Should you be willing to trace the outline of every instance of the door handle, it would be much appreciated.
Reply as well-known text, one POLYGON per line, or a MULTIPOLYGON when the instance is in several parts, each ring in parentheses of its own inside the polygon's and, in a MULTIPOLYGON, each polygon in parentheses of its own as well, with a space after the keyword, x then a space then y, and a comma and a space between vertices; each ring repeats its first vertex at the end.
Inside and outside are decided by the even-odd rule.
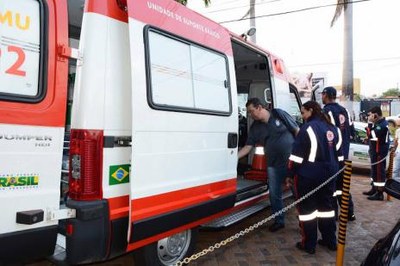
POLYGON ((238 144, 238 134, 236 133, 228 133, 228 138, 227 145, 228 143, 228 148, 236 148, 238 144))

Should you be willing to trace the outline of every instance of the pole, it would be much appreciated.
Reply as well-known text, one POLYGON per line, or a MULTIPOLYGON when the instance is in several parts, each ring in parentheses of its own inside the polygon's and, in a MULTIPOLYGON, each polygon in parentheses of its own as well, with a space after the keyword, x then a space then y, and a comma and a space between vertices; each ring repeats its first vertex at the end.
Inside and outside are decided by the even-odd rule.
POLYGON ((352 169, 352 162, 348 160, 345 160, 345 168, 343 176, 343 184, 341 202, 340 207, 341 205, 339 219, 338 242, 337 248, 336 265, 338 266, 343 266, 344 256, 345 242, 347 226, 348 217, 348 213, 350 194, 350 188, 352 169))
MULTIPOLYGON (((250 27, 256 27, 255 14, 255 0, 250 0, 250 10, 249 14, 250 18, 250 27)), ((251 37, 250 35, 250 40, 254 43, 256 43, 256 33, 254 33, 251 37)))
POLYGON ((354 86, 353 53, 353 4, 347 3, 344 7, 343 13, 344 17, 344 30, 343 63, 342 86, 342 92, 344 95, 345 101, 348 102, 346 107, 351 115, 353 112, 354 86))
MULTIPOLYGON (((393 168, 395 153, 395 151, 392 147, 389 154, 389 163, 387 175, 387 179, 391 179, 393 174, 393 168)), ((391 197, 388 193, 387 195, 387 201, 390 201, 391 199, 391 197)))

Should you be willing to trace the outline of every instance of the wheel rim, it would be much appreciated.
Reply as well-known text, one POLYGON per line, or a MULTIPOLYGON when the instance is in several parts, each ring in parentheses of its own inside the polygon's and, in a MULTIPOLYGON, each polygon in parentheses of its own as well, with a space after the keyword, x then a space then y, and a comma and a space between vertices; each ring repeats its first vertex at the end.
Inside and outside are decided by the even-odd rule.
POLYGON ((189 248, 191 240, 191 230, 186 230, 186 231, 176 234, 158 241, 157 247, 157 251, 158 257, 160 261, 163 265, 168 265, 175 264, 179 260, 183 259, 187 252, 189 248))

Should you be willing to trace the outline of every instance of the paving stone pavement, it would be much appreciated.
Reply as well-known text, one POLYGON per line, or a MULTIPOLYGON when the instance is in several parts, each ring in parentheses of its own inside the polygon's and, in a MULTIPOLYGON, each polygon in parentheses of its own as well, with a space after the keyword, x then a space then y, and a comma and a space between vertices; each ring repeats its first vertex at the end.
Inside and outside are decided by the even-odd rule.
MULTIPOLYGON (((300 240, 296 210, 292 208, 286 215, 286 228, 274 233, 269 232, 266 225, 197 260, 189 265, 206 266, 246 266, 269 265, 336 265, 336 253, 317 245, 316 254, 310 255, 298 250, 294 244, 300 240)), ((368 201, 362 192, 370 189, 369 184, 368 172, 361 174, 353 174, 351 184, 351 190, 355 207, 356 220, 348 223, 345 251, 344 265, 359 265, 377 240, 386 235, 400 218, 400 200, 392 199, 392 201, 368 201)), ((237 224, 220 231, 200 231, 197 248, 197 252, 225 239, 267 217, 271 214, 269 208, 252 216, 237 224)), ((100 265, 116 266, 134 265, 132 258, 129 254, 107 262, 95 264, 100 265)), ((29 266, 42 266, 53 265, 48 262, 39 262, 29 266)), ((288 199, 285 203, 290 204, 294 199, 288 199)))
MULTIPOLYGON (((336 265, 336 252, 330 251, 326 248, 318 246, 314 255, 310 255, 298 250, 295 246, 296 242, 300 241, 300 235, 297 217, 295 209, 290 209, 286 216, 286 225, 285 229, 272 233, 268 231, 267 226, 249 234, 209 255, 199 259, 190 265, 202 265, 229 266, 236 265, 240 266, 261 265, 336 265)), ((355 207, 356 220, 348 223, 347 228, 344 265, 360 265, 378 239, 386 235, 400 218, 400 201, 395 199, 388 201, 368 201, 362 192, 370 189, 369 180, 365 175, 352 175, 351 190, 355 207)), ((270 215, 270 210, 266 210, 227 230, 216 232, 202 232, 200 236, 200 242, 198 246, 198 250, 205 248, 215 240, 215 233, 220 234, 219 241, 261 220, 270 215)), ((291 203, 294 199, 288 199, 285 204, 291 203)))

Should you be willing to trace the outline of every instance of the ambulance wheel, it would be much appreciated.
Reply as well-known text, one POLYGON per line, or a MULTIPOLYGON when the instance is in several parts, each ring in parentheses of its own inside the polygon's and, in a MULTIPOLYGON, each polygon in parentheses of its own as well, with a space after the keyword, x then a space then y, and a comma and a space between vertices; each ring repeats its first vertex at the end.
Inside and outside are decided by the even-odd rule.
POLYGON ((160 266, 175 265, 177 261, 180 261, 189 256, 193 254, 197 240, 198 228, 193 228, 160 240, 156 242, 141 248, 133 252, 134 260, 136 265, 156 266, 160 266))

